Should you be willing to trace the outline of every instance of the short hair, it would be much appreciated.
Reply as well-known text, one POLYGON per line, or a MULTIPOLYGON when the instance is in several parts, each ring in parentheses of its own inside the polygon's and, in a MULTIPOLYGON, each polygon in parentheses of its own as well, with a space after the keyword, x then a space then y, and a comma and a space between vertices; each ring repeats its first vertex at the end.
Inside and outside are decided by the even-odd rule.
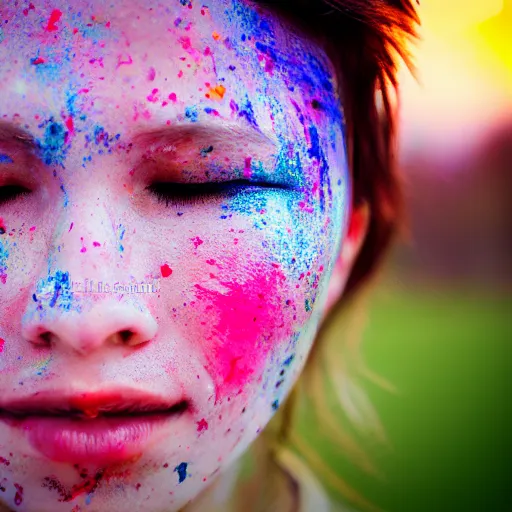
POLYGON ((346 130, 348 157, 353 183, 353 199, 355 207, 365 201, 370 206, 371 216, 366 239, 346 285, 344 298, 348 297, 368 279, 378 267, 400 225, 404 215, 402 187, 396 165, 396 110, 398 91, 397 72, 400 59, 413 71, 412 61, 406 43, 416 37, 419 20, 413 0, 256 0, 257 3, 283 16, 321 44, 335 67, 340 88, 339 93, 343 103, 346 130))

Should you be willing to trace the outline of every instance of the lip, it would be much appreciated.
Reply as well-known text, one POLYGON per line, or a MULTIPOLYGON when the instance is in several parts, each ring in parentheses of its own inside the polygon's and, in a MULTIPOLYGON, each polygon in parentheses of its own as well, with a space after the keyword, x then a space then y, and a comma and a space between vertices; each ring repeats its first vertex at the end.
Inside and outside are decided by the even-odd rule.
POLYGON ((139 456, 158 438, 158 434, 167 423, 179 419, 190 407, 188 400, 181 397, 171 401, 158 396, 135 390, 114 390, 108 391, 65 394, 56 392, 39 393, 25 398, 0 403, 0 420, 23 433, 29 444, 44 457, 57 462, 109 464, 129 461, 139 456))

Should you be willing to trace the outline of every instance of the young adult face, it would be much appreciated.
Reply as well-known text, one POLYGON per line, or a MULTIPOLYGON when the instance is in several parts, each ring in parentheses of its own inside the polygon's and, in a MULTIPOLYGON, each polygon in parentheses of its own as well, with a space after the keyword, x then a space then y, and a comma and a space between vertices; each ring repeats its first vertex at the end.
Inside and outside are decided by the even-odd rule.
POLYGON ((51 1, 34 3, 3 2, 0 31, 0 410, 0 503, 30 511, 69 511, 90 503, 95 510, 175 510, 196 496, 255 439, 282 402, 306 361, 323 311, 335 260, 343 240, 350 207, 350 184, 345 158, 341 107, 332 68, 322 49, 275 16, 244 0, 188 1, 51 1))

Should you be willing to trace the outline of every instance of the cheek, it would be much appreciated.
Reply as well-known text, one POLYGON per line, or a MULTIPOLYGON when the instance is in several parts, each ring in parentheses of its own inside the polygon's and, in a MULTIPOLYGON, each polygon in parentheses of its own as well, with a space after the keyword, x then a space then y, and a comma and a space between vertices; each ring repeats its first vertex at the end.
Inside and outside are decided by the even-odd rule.
POLYGON ((294 223, 289 216, 283 214, 284 224, 267 217, 266 229, 256 229, 251 215, 251 224, 242 219, 236 229, 219 230, 216 226, 211 226, 188 241, 189 251, 182 255, 181 268, 186 272, 187 306, 185 315, 178 314, 175 318, 181 325, 174 324, 179 330, 183 339, 200 354, 208 372, 215 381, 217 398, 237 395, 261 383, 269 362, 282 358, 283 353, 292 353, 297 336, 307 323, 328 263, 325 259, 331 252, 327 245, 320 246, 319 239, 325 241, 325 237, 307 236, 285 227, 294 223), (282 246, 289 248, 288 256, 284 258, 282 246), (203 234, 215 232, 215 236, 203 234))
POLYGON ((209 373, 215 377, 217 388, 217 395, 226 395, 239 394, 250 380, 259 378, 271 351, 288 342, 293 333, 293 309, 286 310, 286 279, 282 272, 270 266, 263 265, 243 268, 241 264, 240 269, 245 277, 238 281, 217 281, 215 289, 196 284, 195 294, 202 311, 199 331, 203 333, 203 349, 206 355, 209 373))

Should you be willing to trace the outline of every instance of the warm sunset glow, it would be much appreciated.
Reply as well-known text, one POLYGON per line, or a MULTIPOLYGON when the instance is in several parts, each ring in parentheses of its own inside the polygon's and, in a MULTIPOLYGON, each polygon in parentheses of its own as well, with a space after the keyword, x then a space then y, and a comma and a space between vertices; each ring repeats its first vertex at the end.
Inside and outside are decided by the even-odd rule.
POLYGON ((418 83, 404 73, 403 86, 403 147, 406 155, 416 150, 432 153, 432 147, 436 148, 434 154, 443 159, 468 155, 477 148, 489 130, 512 115, 512 36, 512 1, 480 0, 471 2, 456 0, 449 2, 431 0, 422 6, 420 11, 423 20, 422 39, 415 54, 418 71, 418 83))

